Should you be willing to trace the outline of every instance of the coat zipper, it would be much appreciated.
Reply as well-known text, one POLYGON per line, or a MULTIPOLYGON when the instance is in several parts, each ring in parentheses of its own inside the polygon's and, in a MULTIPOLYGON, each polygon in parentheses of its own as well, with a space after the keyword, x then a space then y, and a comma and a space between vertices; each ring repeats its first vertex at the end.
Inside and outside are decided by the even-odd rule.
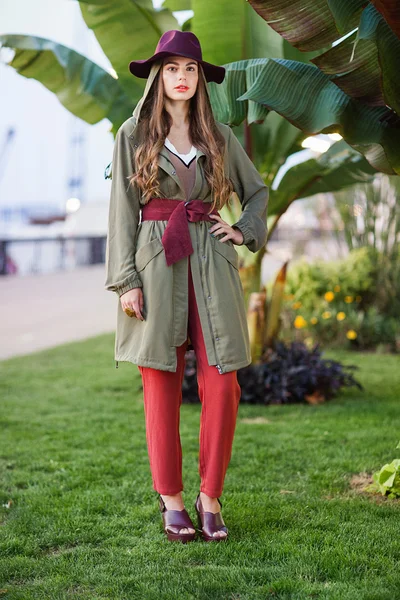
MULTIPOLYGON (((202 272, 203 266, 202 266, 199 249, 199 237, 198 230, 196 227, 197 247, 197 253, 199 261, 200 275, 202 272)), ((213 332, 212 325, 209 313, 207 306, 207 302, 206 304, 206 308, 211 335, 213 335, 213 332)), ((222 368, 220 364, 216 364, 218 365, 215 365, 220 375, 223 373, 222 368)), ((218 359, 215 344, 213 338, 213 346, 215 355, 218 361, 218 359)), ((203 297, 204 295, 204 290, 203 285, 202 283, 203 293, 203 297)), ((207 278, 207 285, 209 285, 208 280, 207 278)), ((207 276, 205 269, 204 271, 207 276)))

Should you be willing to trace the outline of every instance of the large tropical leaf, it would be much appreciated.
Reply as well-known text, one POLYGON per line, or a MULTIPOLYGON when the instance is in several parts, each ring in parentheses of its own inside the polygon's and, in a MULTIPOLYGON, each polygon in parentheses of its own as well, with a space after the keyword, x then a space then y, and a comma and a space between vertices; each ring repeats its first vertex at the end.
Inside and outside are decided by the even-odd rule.
MULTIPOLYGON (((196 34, 201 39, 203 54, 209 60, 226 66, 233 61, 233 55, 238 56, 238 60, 273 57, 278 58, 289 58, 307 63, 316 53, 303 53, 293 47, 267 24, 249 5, 241 0, 221 0, 217 3, 210 0, 190 4, 196 11, 190 22, 196 34), (209 36, 209 21, 216 22, 222 13, 229 16, 233 10, 242 15, 240 22, 223 17, 224 28, 216 36, 209 36), (234 54, 227 51, 233 38, 235 42, 234 54), (214 52, 217 44, 218 50, 214 52)), ((227 76, 223 86, 210 83, 214 109, 221 121, 239 124, 236 133, 250 157, 260 169, 268 184, 271 184, 274 176, 290 152, 295 150, 294 145, 302 136, 302 132, 277 113, 270 113, 268 108, 250 100, 245 105, 236 102, 236 98, 251 85, 253 78, 257 76, 257 68, 243 73, 237 73, 237 79, 227 76), (241 115, 239 118, 231 117, 232 104, 241 115), (219 90, 217 95, 212 92, 219 90)))
POLYGON ((98 65, 70 48, 50 40, 34 36, 16 35, 1 35, 0 40, 0 45, 15 50, 14 58, 8 64, 24 77, 36 79, 56 95, 59 100, 70 112, 91 124, 96 123, 107 117, 116 129, 132 113, 132 101, 120 87, 118 80, 98 65))
POLYGON ((396 34, 400 39, 400 5, 398 0, 372 0, 372 2, 375 6, 381 13, 391 28, 396 34))
MULTIPOLYGON (((376 174, 375 170, 361 154, 348 145, 345 141, 341 140, 332 145, 327 151, 319 156, 300 162, 288 169, 277 185, 271 184, 269 192, 268 217, 268 240, 272 236, 281 216, 285 213, 293 202, 319 193, 334 192, 356 184, 371 181, 376 174)), ((235 222, 240 216, 240 202, 236 199, 230 206, 226 205, 222 210, 225 214, 221 215, 229 222, 235 222)), ((244 246, 237 247, 244 268, 254 264, 254 255, 244 246)), ((259 256, 257 262, 262 261, 259 256)))
POLYGON ((371 106, 382 105, 383 101, 383 96, 380 81, 380 72, 378 64, 378 58, 375 44, 367 41, 359 41, 354 52, 356 40, 357 42, 357 33, 354 33, 340 44, 335 46, 325 53, 313 59, 312 62, 322 70, 325 74, 329 75, 331 80, 346 93, 371 106))
POLYGON ((129 61, 139 59, 146 59, 153 54, 160 36, 167 30, 180 28, 175 18, 168 9, 163 8, 158 10, 154 9, 151 0, 79 0, 82 15, 87 25, 94 33, 104 52, 110 61, 118 76, 121 86, 132 99, 137 98, 137 86, 143 91, 147 79, 135 78, 129 71, 129 61))
MULTIPOLYGON (((267 23, 295 47, 303 51, 322 48, 324 44, 338 42, 335 46, 326 53, 312 60, 320 69, 331 76, 332 81, 350 96, 372 105, 390 106, 400 114, 400 87, 398 77, 400 66, 400 41, 377 9, 367 0, 295 0, 289 3, 285 0, 249 0, 256 12, 265 19, 267 23), (350 39, 340 40, 343 35, 357 27, 359 32, 350 39)), ((394 13, 392 3, 388 0, 384 4, 394 13)))
POLYGON ((274 58, 289 58, 303 62, 308 62, 316 53, 303 53, 298 50, 294 49, 257 14, 248 3, 241 0, 221 0, 217 2, 209 0, 191 0, 191 7, 195 13, 191 20, 191 28, 201 41, 202 49, 205 60, 219 64, 223 64, 244 59, 273 57, 274 58))
MULTIPOLYGON (((264 19, 253 10, 249 11, 244 3, 240 0, 244 13, 240 30, 241 35, 236 38, 235 53, 240 52, 237 59, 274 57, 272 58, 285 58, 302 62, 308 62, 317 52, 299 52, 279 35, 271 39, 270 28, 266 28, 264 19)), ((229 38, 229 32, 225 29, 226 15, 229 15, 233 4, 232 0, 221 0, 217 2, 204 0, 195 4, 192 0, 165 0, 161 6, 172 11, 192 10, 196 8, 194 17, 184 23, 190 22, 190 29, 201 37, 203 48, 208 52, 213 50, 216 39, 220 41, 222 29, 218 28, 217 38, 207 35, 208 27, 207 15, 214 19, 215 12, 223 13, 224 31, 224 37, 229 38)), ((223 58, 222 63, 230 62, 235 59, 231 56, 223 58)), ((218 52, 224 47, 221 43, 218 52)))
POLYGON ((400 64, 400 41, 374 6, 369 5, 362 13, 357 34, 354 34, 327 52, 312 60, 323 72, 331 76, 331 80, 350 96, 372 105, 390 106, 400 115, 400 82, 399 78, 400 64))
POLYGON ((332 131, 339 132, 348 143, 366 156, 367 160, 378 170, 391 174, 400 172, 400 145, 398 139, 400 128, 400 121, 391 110, 385 107, 371 107, 363 105, 349 97, 315 66, 286 60, 256 59, 224 65, 228 72, 222 85, 212 87, 213 102, 220 120, 235 125, 239 124, 246 114, 248 99, 261 104, 267 109, 276 111, 297 127, 310 134, 332 131), (236 92, 229 98, 225 91, 227 86, 236 92), (242 95, 236 95, 242 90, 242 95), (243 100, 243 107, 239 106, 243 100))
POLYGON ((327 151, 319 156, 300 163, 290 168, 279 183, 278 189, 270 189, 269 215, 283 214, 294 200, 315 195, 319 193, 333 192, 357 183, 370 181, 376 175, 376 171, 361 154, 349 146, 345 141, 341 140, 332 145, 327 151))
POLYGON ((292 45, 302 51, 319 50, 335 41, 343 35, 351 31, 357 25, 359 16, 367 0, 290 0, 248 0, 256 12, 276 31, 292 45))
POLYGON ((204 59, 209 62, 221 65, 234 60, 240 60, 243 56, 243 38, 246 25, 245 14, 252 10, 242 0, 222 0, 211 2, 200 0, 191 0, 191 5, 194 15, 191 20, 192 30, 200 40, 204 59))
POLYGON ((166 8, 171 11, 175 11, 192 10, 192 8, 191 4, 192 4, 191 0, 165 0, 162 5, 164 9, 165 8, 166 8))
POLYGON ((301 149, 301 142, 304 138, 304 133, 276 112, 270 111, 263 124, 251 125, 253 145, 253 159, 264 179, 267 185, 272 186, 275 177, 279 169, 286 161, 287 157, 301 149))

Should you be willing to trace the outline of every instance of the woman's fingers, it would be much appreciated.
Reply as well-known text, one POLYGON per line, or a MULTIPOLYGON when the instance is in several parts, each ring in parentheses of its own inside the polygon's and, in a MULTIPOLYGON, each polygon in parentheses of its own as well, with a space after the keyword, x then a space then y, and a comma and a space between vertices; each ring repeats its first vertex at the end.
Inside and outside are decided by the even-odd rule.
POLYGON ((136 288, 133 290, 131 290, 131 293, 127 292, 127 297, 122 301, 121 299, 121 305, 124 311, 128 309, 135 312, 135 317, 143 321, 144 319, 142 312, 143 308, 143 293, 141 288, 136 288))
POLYGON ((233 229, 228 225, 226 225, 226 227, 221 226, 215 229, 211 234, 215 236, 225 233, 226 234, 224 237, 220 238, 219 239, 220 242, 224 242, 228 240, 228 239, 232 239, 235 235, 235 233, 233 229))
POLYGON ((142 314, 143 302, 143 294, 141 288, 137 288, 140 290, 138 294, 134 303, 134 309, 138 318, 143 321, 144 319, 142 314))
POLYGON ((228 224, 226 227, 220 226, 215 229, 212 231, 210 232, 214 235, 218 235, 225 232, 229 231, 230 227, 228 224))
POLYGON ((140 294, 139 301, 139 308, 142 313, 143 307, 143 294, 140 294))
POLYGON ((143 295, 144 294, 140 293, 137 302, 136 301, 137 308, 135 308, 136 314, 137 312, 137 316, 140 320, 144 320, 144 318, 142 314, 143 306, 143 295))
POLYGON ((224 225, 228 225, 229 226, 219 215, 212 214, 208 215, 215 221, 215 224, 211 225, 209 229, 210 233, 215 233, 216 229, 217 231, 218 226, 224 225))

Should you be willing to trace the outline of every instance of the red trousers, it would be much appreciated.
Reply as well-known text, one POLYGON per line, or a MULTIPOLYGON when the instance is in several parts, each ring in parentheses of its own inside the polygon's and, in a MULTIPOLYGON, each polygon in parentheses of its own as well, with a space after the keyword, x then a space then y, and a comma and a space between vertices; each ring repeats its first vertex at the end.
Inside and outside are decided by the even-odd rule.
MULTIPOLYGON (((230 461, 241 389, 237 379, 237 371, 220 374, 215 365, 209 366, 195 296, 189 258, 188 260, 188 300, 189 304, 188 333, 196 355, 198 388, 201 407, 199 442, 199 459, 200 491, 211 497, 219 497, 222 493, 225 475, 230 461)), ((188 339, 177 349, 177 369, 175 373, 147 367, 138 367, 142 376, 147 447, 154 490, 163 495, 175 495, 184 489, 182 477, 182 452, 179 429, 180 415, 180 406, 182 402, 182 385, 185 363, 184 358, 188 343, 188 339)))

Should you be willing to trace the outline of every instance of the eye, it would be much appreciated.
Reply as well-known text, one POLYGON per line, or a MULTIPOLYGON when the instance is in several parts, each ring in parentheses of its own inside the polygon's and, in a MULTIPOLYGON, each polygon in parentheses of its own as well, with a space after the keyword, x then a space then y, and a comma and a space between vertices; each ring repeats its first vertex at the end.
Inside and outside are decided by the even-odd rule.
MULTIPOLYGON (((176 67, 171 66, 167 68, 167 70, 174 69, 176 69, 176 67)), ((191 70, 193 71, 196 69, 192 66, 191 66, 187 68, 191 70)))

